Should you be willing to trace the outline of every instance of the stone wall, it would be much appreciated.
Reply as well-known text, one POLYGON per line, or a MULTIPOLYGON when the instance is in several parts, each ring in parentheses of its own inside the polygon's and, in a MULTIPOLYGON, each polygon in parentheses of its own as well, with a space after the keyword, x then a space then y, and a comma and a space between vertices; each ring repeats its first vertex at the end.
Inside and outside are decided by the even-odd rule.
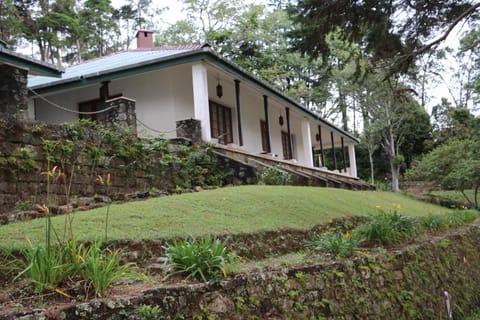
MULTIPOLYGON (((65 125, 46 125, 42 123, 11 120, 0 122, 0 224, 12 221, 9 212, 23 202, 33 205, 47 203, 47 185, 46 174, 49 166, 46 158, 50 158, 50 169, 57 166, 56 177, 52 181, 50 188, 50 206, 61 206, 67 203, 66 189, 69 190, 69 203, 73 205, 82 198, 97 195, 107 195, 113 199, 126 200, 132 193, 145 192, 154 188, 161 191, 172 192, 197 186, 216 186, 228 183, 242 183, 244 168, 214 155, 203 146, 193 146, 186 138, 168 142, 164 140, 141 140, 127 127, 120 127, 115 132, 98 124, 85 122, 65 125), (97 182, 99 176, 105 177, 109 172, 112 184, 108 187, 97 182), (215 179, 215 175, 226 178, 222 181, 215 179), (189 158, 190 152, 196 152, 195 158, 189 158), (58 177, 61 169, 64 176, 58 177)), ((35 215, 27 212, 26 216, 35 215)))
POLYGON ((162 311, 159 319, 375 319, 390 320, 441 319, 443 291, 449 291, 454 319, 462 319, 472 310, 480 305, 480 253, 476 245, 480 242, 480 226, 476 225, 457 230, 447 235, 424 241, 419 245, 410 246, 400 250, 391 250, 364 252, 353 258, 282 269, 274 271, 263 271, 238 276, 224 281, 190 285, 184 284, 160 288, 146 289, 142 295, 118 298, 111 300, 97 300, 70 306, 58 307, 47 312, 41 309, 32 312, 0 316, 0 319, 44 319, 47 315, 56 319, 141 319, 137 308, 142 305, 159 306, 162 311))

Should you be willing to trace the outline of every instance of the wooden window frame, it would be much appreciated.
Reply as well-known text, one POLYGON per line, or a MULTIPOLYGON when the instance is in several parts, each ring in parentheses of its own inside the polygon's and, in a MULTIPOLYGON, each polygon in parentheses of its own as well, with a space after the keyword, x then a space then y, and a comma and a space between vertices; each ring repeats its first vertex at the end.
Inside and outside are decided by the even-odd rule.
POLYGON ((226 144, 233 143, 233 131, 232 112, 232 108, 228 107, 212 101, 210 101, 209 104, 210 128, 212 138, 217 138, 220 144, 226 144))

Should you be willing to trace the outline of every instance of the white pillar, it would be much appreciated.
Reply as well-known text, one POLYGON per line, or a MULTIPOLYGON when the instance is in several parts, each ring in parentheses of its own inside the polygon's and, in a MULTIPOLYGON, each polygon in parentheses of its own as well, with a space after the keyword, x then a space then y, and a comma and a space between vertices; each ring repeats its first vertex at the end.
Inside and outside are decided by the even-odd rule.
POLYGON ((348 145, 348 149, 350 168, 350 175, 354 177, 357 177, 357 168, 356 164, 355 147, 353 143, 348 145))
POLYGON ((308 119, 306 118, 305 117, 302 121, 301 125, 301 129, 303 145, 302 159, 298 159, 300 160, 301 164, 311 167, 313 167, 313 160, 312 145, 311 136, 310 123, 308 119))
POLYGON ((210 122, 209 111, 208 84, 207 75, 207 71, 206 67, 202 64, 196 64, 192 66, 193 99, 194 105, 194 119, 201 121, 202 140, 205 142, 210 142, 211 140, 210 122))

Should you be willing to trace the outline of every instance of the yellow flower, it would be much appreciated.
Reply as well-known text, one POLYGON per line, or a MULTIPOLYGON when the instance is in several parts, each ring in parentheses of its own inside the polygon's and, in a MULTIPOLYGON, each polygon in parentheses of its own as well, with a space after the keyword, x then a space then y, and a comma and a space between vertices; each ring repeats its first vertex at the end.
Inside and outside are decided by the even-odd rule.
POLYGON ((324 236, 327 236, 327 233, 325 232, 321 234, 324 236))
POLYGON ((381 205, 377 205, 376 204, 375 208, 379 209, 383 207, 381 205))
POLYGON ((397 204, 396 207, 397 210, 400 210, 401 209, 401 205, 399 204, 397 204))

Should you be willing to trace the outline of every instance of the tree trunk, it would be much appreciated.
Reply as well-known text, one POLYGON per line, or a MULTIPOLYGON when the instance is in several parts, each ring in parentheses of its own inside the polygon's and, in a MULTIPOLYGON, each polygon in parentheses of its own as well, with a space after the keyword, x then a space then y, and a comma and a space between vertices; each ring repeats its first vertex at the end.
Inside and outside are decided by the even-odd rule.
POLYGON ((369 150, 371 149, 369 147, 368 153, 370 168, 371 182, 372 186, 375 182, 374 173, 374 166, 373 155, 373 151, 369 150))
POLYGON ((394 136, 392 126, 389 126, 388 130, 388 134, 386 144, 388 156, 390 164, 391 171, 392 187, 392 191, 394 192, 398 192, 400 191, 399 186, 399 167, 396 162, 396 153, 394 136))

